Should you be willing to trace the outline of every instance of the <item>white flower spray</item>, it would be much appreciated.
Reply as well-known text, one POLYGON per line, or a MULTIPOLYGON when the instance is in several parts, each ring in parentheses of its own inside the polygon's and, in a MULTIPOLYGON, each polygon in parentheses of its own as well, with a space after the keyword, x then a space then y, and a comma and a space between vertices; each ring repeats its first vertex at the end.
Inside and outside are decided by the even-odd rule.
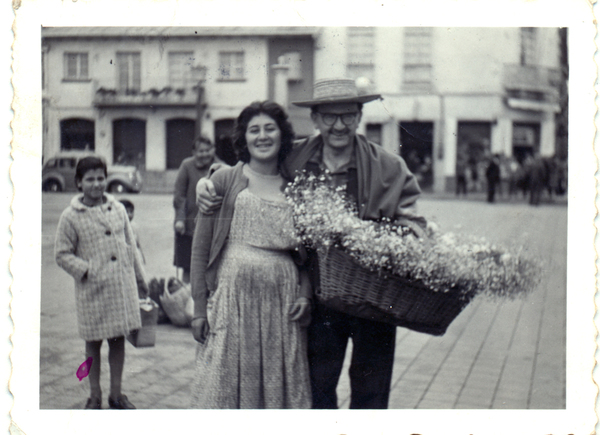
POLYGON ((538 262, 525 257, 521 248, 509 249, 497 246, 481 238, 453 233, 441 233, 435 223, 427 224, 427 238, 418 239, 409 228, 396 225, 387 218, 379 222, 361 220, 352 202, 347 199, 343 188, 334 188, 328 174, 317 176, 303 172, 286 188, 286 196, 293 209, 295 227, 299 237, 307 246, 319 250, 333 247, 346 251, 362 266, 371 271, 392 274, 421 283, 434 291, 478 294, 511 299, 525 294, 534 289, 539 282, 540 266, 538 262))

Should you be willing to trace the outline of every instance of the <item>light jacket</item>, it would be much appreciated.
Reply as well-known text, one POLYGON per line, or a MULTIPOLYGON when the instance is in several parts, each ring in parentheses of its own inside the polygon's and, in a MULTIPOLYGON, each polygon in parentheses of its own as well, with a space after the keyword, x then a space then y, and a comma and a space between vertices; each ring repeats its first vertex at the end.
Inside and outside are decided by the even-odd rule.
POLYGON ((61 215, 58 226, 55 243, 55 258, 58 265, 74 278, 79 334, 86 342, 121 336, 141 327, 137 283, 145 285, 145 278, 142 263, 136 247, 136 241, 124 206, 109 194, 105 194, 106 201, 102 205, 89 207, 81 203, 82 194, 73 198, 70 204, 61 215))

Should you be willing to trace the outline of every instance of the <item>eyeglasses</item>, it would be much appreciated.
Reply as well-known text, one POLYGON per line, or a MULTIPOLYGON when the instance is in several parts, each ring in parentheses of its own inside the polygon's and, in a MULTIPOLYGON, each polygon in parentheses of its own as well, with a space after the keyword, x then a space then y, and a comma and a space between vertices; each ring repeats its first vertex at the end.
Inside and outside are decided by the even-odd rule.
POLYGON ((354 123, 358 114, 357 112, 353 113, 336 114, 332 113, 324 113, 318 112, 321 117, 323 121, 326 125, 331 126, 336 123, 339 117, 344 125, 348 126, 354 123))

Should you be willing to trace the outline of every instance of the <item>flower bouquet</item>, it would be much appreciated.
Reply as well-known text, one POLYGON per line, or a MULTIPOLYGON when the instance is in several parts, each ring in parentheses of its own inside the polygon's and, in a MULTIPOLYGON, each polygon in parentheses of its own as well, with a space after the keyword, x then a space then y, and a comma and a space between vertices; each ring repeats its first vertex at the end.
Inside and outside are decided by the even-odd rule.
POLYGON ((361 220, 352 202, 345 198, 344 188, 334 188, 328 174, 317 176, 301 172, 285 191, 293 210, 295 228, 303 243, 318 252, 320 286, 315 291, 320 302, 331 308, 360 317, 388 323, 435 335, 443 335, 450 324, 476 295, 483 294, 492 297, 514 298, 525 294, 536 286, 539 277, 539 267, 536 262, 526 258, 520 249, 509 250, 490 243, 483 239, 451 233, 441 233, 429 225, 424 236, 417 237, 411 227, 387 220, 377 222, 361 220))

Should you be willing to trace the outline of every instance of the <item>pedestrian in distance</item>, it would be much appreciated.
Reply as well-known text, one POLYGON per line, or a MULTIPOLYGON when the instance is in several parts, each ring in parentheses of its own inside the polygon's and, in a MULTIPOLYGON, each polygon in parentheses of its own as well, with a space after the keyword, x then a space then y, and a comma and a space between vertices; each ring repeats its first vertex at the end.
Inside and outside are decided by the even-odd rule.
MULTIPOLYGON (((415 207, 420 190, 417 180, 400 156, 385 151, 381 146, 370 142, 357 132, 361 120, 363 104, 379 99, 380 94, 359 95, 355 82, 348 78, 318 80, 313 87, 313 100, 293 103, 297 106, 311 108, 311 119, 319 133, 296 142, 293 149, 284 162, 283 172, 290 180, 299 170, 317 174, 329 172, 336 186, 344 186, 348 197, 355 201, 360 219, 377 220, 388 218, 411 229, 422 236, 426 221, 417 215, 415 207)), ((349 339, 354 342, 350 369, 351 398, 350 409, 387 409, 393 368, 396 333, 396 326, 361 318, 328 308, 315 300, 308 332, 308 348, 313 408, 332 409, 338 407, 336 391, 349 339)), ((209 180, 201 180, 197 187, 201 212, 209 212, 219 201, 209 180)), ((319 285, 319 272, 316 252, 310 252, 308 262, 312 288, 317 289, 319 285)))
POLYGON ((542 194, 547 181, 547 169, 542 158, 538 152, 536 152, 531 159, 528 160, 528 167, 527 165, 529 180, 529 187, 530 193, 529 204, 537 207, 540 203, 542 194))
POLYGON ((75 182, 81 193, 74 197, 61 215, 58 226, 55 245, 55 257, 57 264, 74 278, 79 335, 86 341, 86 360, 91 362, 88 375, 91 393, 85 409, 102 409, 102 394, 100 384, 101 350, 102 341, 106 339, 109 346, 110 384, 109 407, 113 409, 134 409, 135 407, 121 391, 122 378, 125 356, 125 335, 134 330, 141 328, 141 322, 137 287, 147 289, 142 262, 136 248, 135 238, 124 206, 112 196, 105 193, 107 172, 106 164, 100 158, 92 156, 79 160, 76 169, 75 182))
POLYGON ((500 171, 499 160, 497 156, 492 156, 489 160, 489 162, 485 172, 487 183, 487 203, 495 203, 495 198, 496 190, 500 181, 500 171))
POLYGON ((236 121, 234 145, 241 160, 234 166, 218 169, 211 177, 216 194, 222 198, 222 203, 212 215, 199 215, 193 240, 192 251, 191 285, 195 311, 192 326, 193 335, 198 343, 195 378, 192 389, 192 408, 249 409, 311 408, 311 398, 306 343, 306 325, 310 319, 311 289, 307 272, 299 269, 300 258, 299 241, 294 232, 291 208, 286 201, 283 190, 287 183, 281 173, 282 162, 291 150, 294 133, 283 108, 274 102, 256 102, 243 109, 236 121))
POLYGON ((467 195, 467 160, 465 156, 459 155, 457 160, 456 169, 456 196, 460 196, 460 194, 467 195))
POLYGON ((175 184, 173 204, 175 211, 174 228, 175 232, 174 251, 174 265, 183 270, 182 281, 186 284, 190 282, 190 266, 192 241, 198 209, 195 199, 195 188, 199 179, 207 175, 211 164, 215 161, 215 148, 210 139, 200 135, 193 142, 193 155, 183 160, 178 172, 175 184))

